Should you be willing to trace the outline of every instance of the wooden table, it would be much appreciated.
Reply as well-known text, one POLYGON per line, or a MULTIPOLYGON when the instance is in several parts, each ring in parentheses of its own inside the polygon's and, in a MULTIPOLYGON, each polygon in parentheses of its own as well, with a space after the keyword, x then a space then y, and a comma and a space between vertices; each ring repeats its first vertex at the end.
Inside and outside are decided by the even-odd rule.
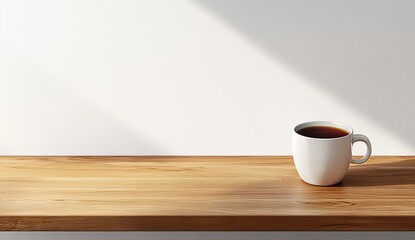
POLYGON ((352 165, 343 183, 330 187, 315 187, 302 182, 297 175, 291 157, 260 156, 254 157, 70 157, 14 157, 2 156, 0 160, 0 230, 141 230, 296 230, 415 230, 415 157, 372 157, 366 164, 352 165))

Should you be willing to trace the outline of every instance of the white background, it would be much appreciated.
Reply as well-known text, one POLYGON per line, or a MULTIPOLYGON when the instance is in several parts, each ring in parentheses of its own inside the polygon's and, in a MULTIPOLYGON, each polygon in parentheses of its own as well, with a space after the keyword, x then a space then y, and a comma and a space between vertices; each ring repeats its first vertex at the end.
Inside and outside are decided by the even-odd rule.
MULTIPOLYGON (((297 123, 312 120, 337 120, 351 125, 356 131, 367 135, 372 141, 374 154, 415 154, 414 102, 415 68, 415 3, 411 1, 312 1, 161 0, 135 1, 131 0, 11 1, 1 0, 0 5, 0 154, 25 155, 81 155, 85 154, 110 155, 152 154, 163 155, 291 155, 291 130, 297 123)), ((364 149, 361 145, 354 153, 363 153, 364 149)))
MULTIPOLYGON (((337 120, 351 125, 357 131, 370 137, 375 155, 415 155, 414 101, 415 71, 415 1, 340 1, 160 0, 137 1, 129 0, 35 0, 0 0, 0 154, 5 155, 285 155, 291 154, 291 130, 297 123, 313 120, 337 120)), ((363 153, 364 149, 360 144, 354 153, 363 153)))

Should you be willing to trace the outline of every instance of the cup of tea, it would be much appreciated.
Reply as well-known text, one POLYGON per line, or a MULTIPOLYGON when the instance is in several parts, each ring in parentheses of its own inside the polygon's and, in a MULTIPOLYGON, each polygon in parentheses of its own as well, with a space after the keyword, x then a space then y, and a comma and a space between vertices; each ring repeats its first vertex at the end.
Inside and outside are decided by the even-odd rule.
POLYGON ((299 175, 304 182, 314 185, 323 186, 327 186, 336 184, 342 181, 348 170, 350 163, 359 164, 366 162, 369 158, 372 150, 370 141, 366 136, 359 134, 354 134, 352 128, 345 124, 337 122, 327 121, 314 121, 304 123, 297 125, 294 129, 292 141, 292 150, 295 167, 299 175), (352 159, 352 144, 359 141, 366 143, 367 149, 366 154, 360 159, 352 159))

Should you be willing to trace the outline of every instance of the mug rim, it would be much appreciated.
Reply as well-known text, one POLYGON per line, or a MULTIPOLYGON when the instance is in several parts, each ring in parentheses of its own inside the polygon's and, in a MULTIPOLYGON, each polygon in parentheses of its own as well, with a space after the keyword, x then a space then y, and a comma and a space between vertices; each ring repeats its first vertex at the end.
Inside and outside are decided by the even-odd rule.
POLYGON ((334 121, 311 121, 307 122, 301 123, 294 127, 294 133, 298 135, 299 136, 310 139, 323 141, 327 141, 339 139, 347 138, 353 135, 353 129, 348 125, 340 122, 334 121), (339 128, 348 132, 348 134, 344 136, 340 137, 332 138, 318 138, 305 136, 296 132, 299 130, 306 127, 310 127, 313 126, 324 126, 335 127, 339 128))

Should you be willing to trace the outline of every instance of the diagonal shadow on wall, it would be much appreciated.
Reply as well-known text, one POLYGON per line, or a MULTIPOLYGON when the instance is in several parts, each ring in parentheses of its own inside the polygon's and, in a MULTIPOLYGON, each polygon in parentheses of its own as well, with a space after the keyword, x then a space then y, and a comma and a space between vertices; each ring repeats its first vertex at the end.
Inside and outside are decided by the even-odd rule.
MULTIPOLYGON (((4 66, 11 66, 4 69, 8 73, 9 79, 0 80, 1 93, 8 91, 14 94, 0 94, 2 123, 0 129, 3 135, 1 144, 0 155, 140 155, 166 155, 166 149, 120 121, 116 115, 99 108, 81 98, 61 83, 44 72, 37 66, 35 61, 30 61, 3 47, 4 66), (13 146, 13 149, 8 149, 5 145, 13 146), (3 132, 9 132, 8 138, 3 132)), ((145 126, 149 129, 153 126, 145 126)))
POLYGON ((191 0, 220 17, 269 54, 286 63, 294 70, 302 74, 318 86, 325 89, 333 95, 392 131, 410 144, 415 143, 415 112, 414 107, 415 99, 415 39, 415 1, 324 1, 226 0, 191 0))

